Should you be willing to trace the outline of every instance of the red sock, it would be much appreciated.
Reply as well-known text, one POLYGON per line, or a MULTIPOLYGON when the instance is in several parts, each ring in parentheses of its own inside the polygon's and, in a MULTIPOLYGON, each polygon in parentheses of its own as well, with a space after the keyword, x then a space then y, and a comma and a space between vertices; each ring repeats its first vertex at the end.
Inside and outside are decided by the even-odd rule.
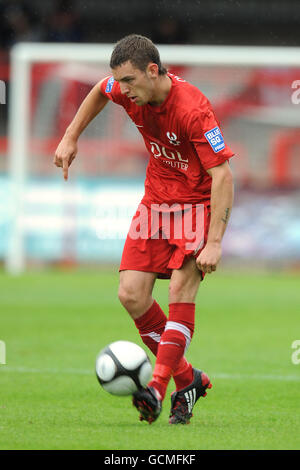
MULTIPOLYGON (((162 334, 158 349, 156 362, 153 374, 153 380, 148 384, 158 390, 163 399, 165 395, 168 383, 170 379, 180 364, 184 365, 180 362, 183 358, 185 349, 189 346, 194 331, 195 303, 173 303, 169 305, 169 319, 166 325, 164 333, 162 334)), ((188 376, 193 371, 189 366, 187 369, 188 376)))
POLYGON ((178 391, 184 388, 192 383, 194 376, 192 364, 188 362, 185 358, 184 356, 180 361, 178 366, 174 372, 173 377, 176 387, 176 391, 178 391))
POLYGON ((144 343, 151 351, 156 357, 157 354, 158 346, 167 321, 166 315, 164 313, 157 302, 154 300, 152 306, 140 317, 135 320, 135 324, 139 331, 141 338, 144 343))
MULTIPOLYGON (((165 328, 167 318, 157 302, 154 300, 152 306, 140 317, 135 320, 135 324, 144 343, 151 351, 156 357, 160 340, 165 328)), ((191 364, 182 356, 174 372, 173 378, 176 386, 176 391, 184 388, 192 382, 193 378, 193 369, 191 364)))

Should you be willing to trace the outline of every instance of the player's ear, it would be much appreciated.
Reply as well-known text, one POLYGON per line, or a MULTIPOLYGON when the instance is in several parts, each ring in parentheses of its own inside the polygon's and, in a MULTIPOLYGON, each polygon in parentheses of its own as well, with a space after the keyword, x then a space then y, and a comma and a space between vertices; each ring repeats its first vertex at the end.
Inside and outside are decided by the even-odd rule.
POLYGON ((151 78, 155 78, 158 77, 158 65, 155 63, 149 63, 147 67, 148 76, 151 78))

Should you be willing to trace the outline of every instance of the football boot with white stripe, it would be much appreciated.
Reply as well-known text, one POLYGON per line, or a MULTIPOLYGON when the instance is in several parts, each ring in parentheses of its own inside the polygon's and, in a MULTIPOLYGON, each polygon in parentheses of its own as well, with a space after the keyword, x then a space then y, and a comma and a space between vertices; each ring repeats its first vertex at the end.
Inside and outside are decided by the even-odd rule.
POLYGON ((193 369, 194 374, 194 378, 192 383, 188 386, 176 392, 173 392, 171 396, 171 409, 169 417, 169 424, 189 424, 191 416, 193 416, 192 411, 194 406, 196 402, 201 396, 205 397, 207 394, 206 389, 212 388, 209 377, 203 372, 197 369, 193 369))

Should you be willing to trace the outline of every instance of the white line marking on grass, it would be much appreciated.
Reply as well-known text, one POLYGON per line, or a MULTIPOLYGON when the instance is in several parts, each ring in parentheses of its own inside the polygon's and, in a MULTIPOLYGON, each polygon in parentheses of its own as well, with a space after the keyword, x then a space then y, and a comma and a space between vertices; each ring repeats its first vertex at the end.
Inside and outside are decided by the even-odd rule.
POLYGON ((219 373, 213 374, 213 373, 209 376, 218 379, 242 380, 247 379, 261 380, 280 381, 300 381, 300 374, 298 375, 284 375, 254 374, 250 374, 246 375, 240 374, 233 374, 219 373))
POLYGON ((51 368, 46 368, 40 369, 34 368, 30 368, 19 366, 14 367, 10 366, 6 366, 8 367, 1 367, 0 372, 2 371, 23 373, 44 374, 61 374, 88 375, 92 375, 93 371, 91 370, 76 369, 70 368, 65 369, 51 368))
MULTIPOLYGON (((88 369, 82 369, 68 368, 64 369, 52 368, 45 368, 41 369, 35 368, 31 368, 19 366, 4 366, 0 368, 0 373, 5 371, 10 372, 22 373, 45 374, 57 374, 64 375, 62 374, 79 375, 93 375, 96 373, 92 370, 88 369)), ((300 375, 279 375, 257 374, 246 374, 248 375, 240 374, 214 373, 210 373, 210 377, 213 379, 244 380, 259 380, 282 381, 293 381, 300 382, 300 375)))

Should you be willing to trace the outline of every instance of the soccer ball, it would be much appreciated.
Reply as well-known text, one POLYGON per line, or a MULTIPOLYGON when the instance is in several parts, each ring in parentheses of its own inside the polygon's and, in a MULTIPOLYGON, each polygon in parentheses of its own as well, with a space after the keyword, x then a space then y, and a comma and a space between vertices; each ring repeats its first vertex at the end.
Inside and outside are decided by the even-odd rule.
POLYGON ((152 368, 150 360, 144 350, 139 346, 134 343, 127 341, 116 341, 105 347, 98 355, 96 361, 96 375, 101 386, 109 393, 120 396, 131 395, 139 389, 146 386, 150 379, 152 374, 152 368))

